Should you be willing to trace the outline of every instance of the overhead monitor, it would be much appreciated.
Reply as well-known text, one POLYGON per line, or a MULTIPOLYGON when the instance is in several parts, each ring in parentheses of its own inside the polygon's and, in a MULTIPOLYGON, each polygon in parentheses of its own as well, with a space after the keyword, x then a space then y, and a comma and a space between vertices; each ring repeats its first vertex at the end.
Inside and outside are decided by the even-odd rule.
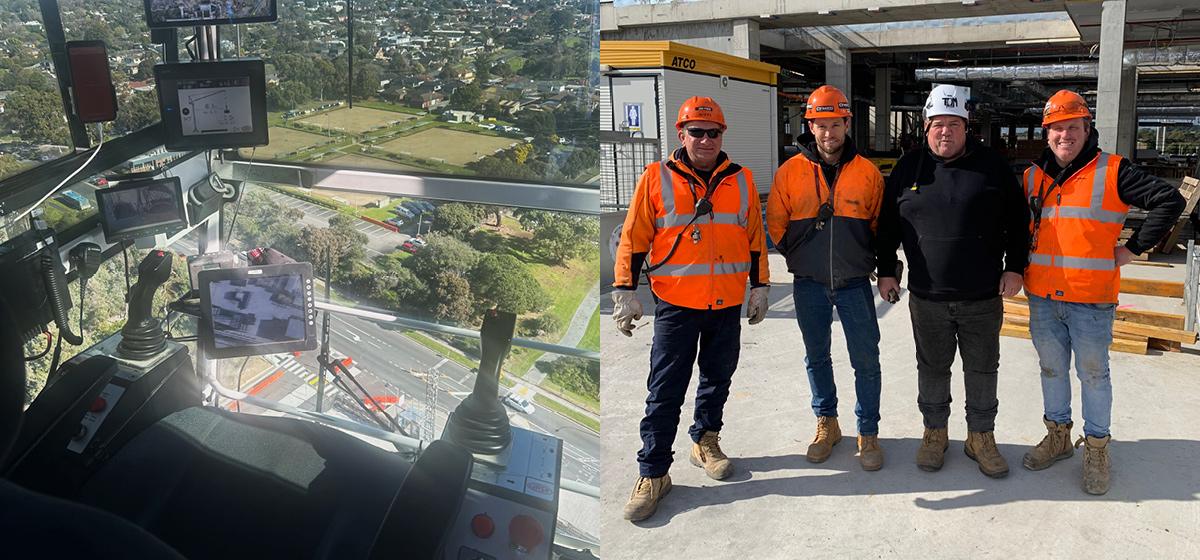
POLYGON ((226 358, 309 350, 316 348, 316 335, 312 269, 309 262, 230 269, 201 270, 198 274, 201 301, 200 344, 210 358, 226 358))
POLYGON ((241 59, 220 61, 158 64, 154 67, 166 148, 177 151, 260 146, 269 143, 265 97, 265 67, 261 59, 241 59))
POLYGON ((149 28, 187 27, 275 21, 277 17, 277 9, 276 0, 144 0, 146 19, 149 28))
POLYGON ((161 233, 170 234, 184 229, 187 225, 184 200, 179 177, 123 181, 115 186, 96 190, 95 194, 103 231, 107 242, 112 243, 154 236, 161 233))

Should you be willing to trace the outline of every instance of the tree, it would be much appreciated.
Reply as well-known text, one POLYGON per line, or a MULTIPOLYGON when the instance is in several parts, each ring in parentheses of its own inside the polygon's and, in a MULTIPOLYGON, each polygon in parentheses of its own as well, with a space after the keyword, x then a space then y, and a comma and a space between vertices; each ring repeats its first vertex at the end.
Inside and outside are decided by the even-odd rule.
POLYGON ((448 271, 443 271, 435 274, 430 284, 430 296, 431 310, 435 319, 460 324, 469 323, 473 317, 473 305, 469 283, 460 276, 448 271))
POLYGON ((448 203, 440 206, 435 210, 432 228, 436 231, 441 232, 459 239, 465 239, 468 233, 478 225, 480 218, 475 210, 461 203, 448 203))
POLYGON ((305 83, 297 80, 293 81, 289 80, 268 86, 266 94, 267 105, 269 110, 276 111, 291 110, 307 102, 311 97, 311 92, 305 83))
POLYGON ((19 137, 28 142, 42 144, 69 145, 71 141, 64 116, 62 103, 58 93, 51 91, 37 91, 27 88, 20 88, 6 100, 6 110, 12 129, 16 130, 19 137))
POLYGON ((404 266, 413 272, 417 277, 422 279, 432 288, 437 273, 447 272, 457 276, 464 276, 473 268, 480 258, 479 253, 464 242, 455 238, 438 234, 427 237, 427 245, 411 257, 404 261, 404 266))
POLYGON ((506 254, 500 255, 490 254, 484 256, 472 270, 469 276, 477 310, 481 312, 494 307, 520 315, 532 311, 538 311, 546 307, 549 297, 521 262, 514 257, 506 254))
POLYGON ((492 66, 491 71, 494 74, 501 77, 512 77, 515 73, 508 61, 504 60, 492 66))
POLYGON ((17 158, 9 154, 0 154, 0 177, 6 177, 19 171, 25 167, 17 158))
POLYGON ((539 316, 525 319, 520 322, 520 328, 522 336, 537 337, 542 336, 561 329, 562 325, 561 321, 554 315, 548 313, 539 316))
POLYGON ((353 86, 355 98, 364 99, 374 96, 380 88, 381 80, 381 70, 378 65, 371 63, 366 63, 357 66, 355 70, 354 82, 353 86))
POLYGON ((548 370, 547 374, 551 381, 564 388, 583 395, 597 396, 599 391, 599 362, 576 357, 563 356, 541 367, 548 370))
POLYGON ((335 281, 341 278, 340 272, 348 259, 343 259, 351 250, 350 243, 331 228, 318 228, 311 226, 305 226, 301 231, 297 241, 297 245, 304 259, 312 263, 315 274, 319 277, 325 277, 331 265, 335 272, 333 276, 335 281))
POLYGON ((525 133, 535 136, 548 137, 556 132, 556 119, 553 113, 542 111, 524 111, 518 121, 518 125, 525 133))
POLYGON ((462 110, 474 110, 478 109, 482 96, 482 92, 479 86, 473 83, 460 86, 451 94, 450 101, 451 107, 462 110))
POLYGON ((119 132, 125 133, 139 130, 158 121, 160 117, 160 113, 157 95, 153 92, 135 91, 123 101, 118 111, 114 126, 119 132))
MULTIPOLYGON (((235 225, 234 238, 239 240, 244 247, 274 247, 287 253, 291 252, 300 233, 299 224, 304 215, 302 211, 295 208, 283 206, 267 195, 263 190, 253 189, 245 192, 238 211, 241 215, 235 225)), ((233 203, 228 203, 224 211, 229 216, 234 212, 233 203)))
POLYGON ((598 219, 591 217, 538 210, 520 209, 514 213, 524 229, 534 234, 533 247, 549 262, 565 264, 568 259, 588 257, 597 250, 599 231, 598 219))

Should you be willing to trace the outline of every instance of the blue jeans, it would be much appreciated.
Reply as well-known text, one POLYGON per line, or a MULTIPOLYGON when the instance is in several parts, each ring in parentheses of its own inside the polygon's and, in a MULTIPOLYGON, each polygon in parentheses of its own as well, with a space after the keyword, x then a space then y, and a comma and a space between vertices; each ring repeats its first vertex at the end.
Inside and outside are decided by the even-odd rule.
POLYGON ((874 302, 874 292, 866 277, 850 281, 844 288, 833 290, 823 284, 807 278, 794 278, 793 292, 796 314, 806 349, 805 363, 812 395, 812 407, 816 416, 837 416, 838 401, 830 351, 831 339, 832 313, 835 306, 846 338, 850 359, 855 375, 857 428, 860 435, 878 435, 878 429, 881 383, 879 356, 880 334, 874 302))
POLYGON ((1045 418, 1060 424, 1072 422, 1070 368, 1071 353, 1075 354, 1075 369, 1081 383, 1084 425, 1084 433, 1089 436, 1102 437, 1109 435, 1111 418, 1112 392, 1109 365, 1109 347, 1112 341, 1112 330, 1115 314, 1115 304, 1084 304, 1059 301, 1029 295, 1031 337, 1039 356, 1045 418))
POLYGON ((643 445, 638 454, 640 476, 654 478, 666 475, 673 460, 673 446, 679 423, 681 411, 694 369, 698 365, 699 377, 695 401, 694 420, 688 434, 697 444, 705 432, 719 432, 723 426, 723 408, 728 398, 732 377, 737 367, 740 351, 741 305, 718 310, 700 310, 681 307, 660 300, 656 308, 645 414, 639 426, 643 445))

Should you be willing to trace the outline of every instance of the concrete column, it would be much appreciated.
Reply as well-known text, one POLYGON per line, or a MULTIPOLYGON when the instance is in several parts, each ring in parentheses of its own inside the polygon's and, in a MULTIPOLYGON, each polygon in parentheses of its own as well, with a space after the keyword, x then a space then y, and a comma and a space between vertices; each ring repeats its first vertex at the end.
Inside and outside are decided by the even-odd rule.
POLYGON ((753 20, 743 19, 741 20, 736 20, 732 22, 731 44, 731 53, 737 56, 753 60, 760 60, 760 48, 759 23, 753 20))
POLYGON ((1035 127, 1034 126, 1030 126, 1026 128, 1027 140, 1033 140, 1034 138, 1035 127))
POLYGON ((1137 109, 1136 104, 1136 97, 1138 77, 1136 67, 1129 67, 1121 71, 1121 83, 1120 92, 1121 100, 1118 118, 1116 153, 1126 157, 1132 157, 1136 155, 1137 109))
POLYGON ((980 116, 980 136, 983 144, 986 146, 993 147, 994 127, 992 117, 990 114, 985 114, 980 116))
POLYGON ((1007 141, 1007 148, 1012 149, 1016 147, 1016 128, 1017 128, 1015 124, 1011 124, 1008 126, 1007 141))
POLYGON ((1166 141, 1166 126, 1159 126, 1157 129, 1155 148, 1161 153, 1165 153, 1166 141))
POLYGON ((891 140, 890 79, 890 68, 877 68, 875 78, 875 137, 874 150, 885 151, 891 149, 891 140))
POLYGON ((1124 105, 1121 98, 1123 90, 1122 85, 1125 75, 1122 71, 1122 64, 1126 9, 1126 0, 1105 0, 1102 6, 1098 80, 1095 125, 1099 134, 1100 149, 1113 153, 1119 153, 1121 111, 1124 105))
POLYGON ((826 70, 824 83, 836 87, 844 93, 848 99, 853 99, 853 93, 851 89, 851 55, 848 49, 842 48, 831 48, 825 50, 825 62, 826 70))
POLYGON ((860 150, 864 150, 868 147, 870 140, 870 105, 865 102, 851 100, 851 106, 854 117, 851 124, 851 134, 860 150))

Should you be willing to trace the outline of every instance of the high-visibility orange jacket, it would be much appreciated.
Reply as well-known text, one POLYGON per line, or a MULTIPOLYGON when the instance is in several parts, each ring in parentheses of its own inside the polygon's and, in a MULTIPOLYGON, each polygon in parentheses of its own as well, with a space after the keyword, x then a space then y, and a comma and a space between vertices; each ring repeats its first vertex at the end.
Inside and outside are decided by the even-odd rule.
POLYGON ((1129 206, 1118 195, 1118 167, 1122 161, 1121 156, 1100 152, 1095 157, 1057 185, 1036 163, 1025 171, 1024 182, 1027 195, 1041 199, 1040 225, 1036 215, 1031 227, 1033 245, 1024 279, 1026 292, 1031 295, 1076 303, 1117 303, 1120 277, 1114 254, 1129 206))
POLYGON ((841 161, 835 166, 826 165, 817 154, 813 144, 802 148, 801 154, 790 158, 777 171, 768 200, 767 215, 768 232, 780 253, 786 257, 789 271, 798 277, 812 279, 835 289, 843 287, 851 280, 867 277, 876 267, 874 240, 884 187, 882 175, 874 164, 857 153, 851 139, 846 138, 841 161), (833 215, 817 230, 819 209, 826 201, 832 205, 833 215), (833 186, 831 190, 827 174, 832 178, 833 186))
POLYGON ((694 309, 720 309, 743 304, 748 279, 755 286, 770 284, 767 259, 758 194, 750 171, 730 162, 723 152, 707 182, 687 164, 682 148, 663 161, 648 165, 639 180, 624 223, 615 264, 615 287, 629 289, 637 286, 637 275, 644 259, 653 293, 659 298, 674 305, 694 309), (713 212, 693 218, 696 202, 709 195, 713 212), (677 238, 679 243, 671 255, 677 238))

